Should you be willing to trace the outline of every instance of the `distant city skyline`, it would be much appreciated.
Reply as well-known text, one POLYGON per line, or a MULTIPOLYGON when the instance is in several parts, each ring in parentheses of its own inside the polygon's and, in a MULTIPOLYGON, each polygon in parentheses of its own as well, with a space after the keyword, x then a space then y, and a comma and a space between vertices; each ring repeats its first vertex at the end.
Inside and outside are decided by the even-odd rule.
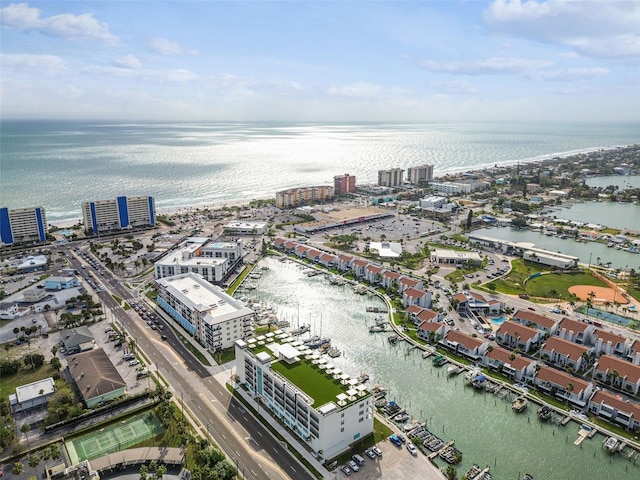
POLYGON ((640 2, 605 0, 497 0, 493 1, 320 1, 270 2, 197 1, 1 2, 0 111, 2 118, 29 118, 191 121, 382 121, 443 122, 510 121, 640 122, 640 2))

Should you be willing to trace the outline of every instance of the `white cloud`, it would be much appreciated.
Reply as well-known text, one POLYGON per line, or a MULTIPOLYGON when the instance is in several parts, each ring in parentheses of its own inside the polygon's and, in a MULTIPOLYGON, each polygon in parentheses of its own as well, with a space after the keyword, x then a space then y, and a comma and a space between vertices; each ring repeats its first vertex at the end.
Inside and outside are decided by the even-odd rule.
POLYGON ((526 74, 535 70, 551 66, 552 62, 547 61, 508 57, 494 57, 486 59, 463 61, 442 62, 432 61, 424 61, 420 64, 426 69, 433 72, 439 72, 455 74, 474 75, 513 74, 526 74))
POLYGON ((184 51, 183 47, 179 44, 170 40, 163 38, 159 37, 155 37, 150 39, 147 46, 152 51, 159 54, 164 55, 177 55, 183 53, 184 51))
POLYGON ((589 68, 573 68, 558 70, 545 70, 537 72, 532 75, 533 78, 552 81, 564 82, 569 81, 569 82, 578 81, 589 80, 602 77, 607 75, 611 72, 606 68, 598 67, 593 67, 589 68))
POLYGON ((71 14, 61 14, 49 17, 43 18, 39 9, 30 7, 26 2, 17 4, 12 4, 0 9, 0 17, 2 25, 23 31, 36 30, 46 35, 68 39, 92 39, 110 45, 114 45, 119 43, 118 37, 110 33, 108 25, 95 19, 92 14, 75 15, 71 14))
POLYGON ((123 68, 136 69, 141 67, 141 61, 135 56, 130 54, 123 57, 117 58, 112 61, 115 66, 123 68))
POLYGON ((104 77, 105 76, 119 78, 142 79, 145 81, 159 83, 190 83, 200 79, 199 75, 188 70, 182 69, 160 70, 150 70, 115 67, 89 66, 83 69, 83 72, 93 75, 104 77))
POLYGON ((477 89, 474 85, 469 82, 465 80, 453 79, 454 80, 439 82, 433 82, 429 85, 435 88, 439 93, 448 94, 472 94, 477 93, 477 89))
POLYGON ((375 99, 388 98, 403 95, 405 91, 397 87, 386 88, 381 85, 365 82, 357 82, 353 84, 341 86, 331 86, 327 92, 330 96, 335 96, 365 99, 375 99))
POLYGON ((614 0, 495 0, 484 13, 485 24, 496 31, 541 42, 569 46, 580 54, 600 58, 640 58, 640 39, 638 35, 638 25, 640 25, 640 3, 636 1, 614 0))
POLYGON ((50 75, 62 73, 65 69, 65 63, 60 57, 52 55, 15 54, 0 54, 0 65, 5 68, 36 70, 50 75))

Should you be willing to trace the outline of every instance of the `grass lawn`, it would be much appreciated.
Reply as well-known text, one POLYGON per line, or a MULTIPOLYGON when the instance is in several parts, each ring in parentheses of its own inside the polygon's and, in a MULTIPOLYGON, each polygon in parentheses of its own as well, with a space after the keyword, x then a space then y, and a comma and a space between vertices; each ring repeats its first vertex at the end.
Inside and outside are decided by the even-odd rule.
POLYGON ((608 287, 605 283, 590 274, 586 272, 574 273, 563 273, 559 272, 540 276, 529 280, 527 284, 527 292, 530 296, 537 297, 541 297, 556 298, 569 301, 574 298, 568 291, 569 287, 576 285, 588 285, 602 287, 608 287))
POLYGON ((236 289, 241 285, 244 280, 249 274, 253 270, 254 264, 248 264, 243 270, 233 283, 228 288, 226 293, 232 296, 236 289))
POLYGON ((341 393, 346 393, 346 387, 341 384, 339 380, 334 380, 332 376, 326 374, 321 370, 313 365, 309 362, 301 360, 292 364, 288 364, 282 361, 275 362, 271 364, 271 369, 282 375, 313 399, 313 407, 316 408, 330 401, 337 401, 336 396, 341 393))
POLYGON ((218 353, 213 354, 214 358, 219 365, 227 363, 231 361, 235 360, 235 348, 230 348, 218 353))
POLYGON ((50 364, 46 363, 36 370, 28 369, 24 369, 15 374, 8 376, 3 376, 2 380, 0 383, 0 394, 3 398, 7 398, 11 394, 15 394, 16 387, 34 382, 52 376, 56 371, 50 364))

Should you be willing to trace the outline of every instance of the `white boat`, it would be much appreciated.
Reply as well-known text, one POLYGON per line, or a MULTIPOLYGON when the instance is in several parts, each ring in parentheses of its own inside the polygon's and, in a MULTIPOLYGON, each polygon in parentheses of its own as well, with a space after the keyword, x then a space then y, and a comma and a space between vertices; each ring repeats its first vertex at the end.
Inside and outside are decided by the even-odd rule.
POLYGON ((603 446, 603 448, 609 452, 614 452, 618 446, 619 442, 617 438, 613 437, 609 437, 604 441, 603 446))
POLYGON ((405 412, 402 412, 393 417, 393 421, 398 423, 402 423, 406 422, 409 418, 409 414, 405 412))
POLYGON ((461 372, 460 371, 459 366, 451 364, 447 369, 447 373, 450 375, 455 375, 461 372))
POLYGON ((519 413, 525 410, 527 406, 528 402, 528 400, 523 396, 519 396, 513 401, 512 405, 512 409, 519 413))

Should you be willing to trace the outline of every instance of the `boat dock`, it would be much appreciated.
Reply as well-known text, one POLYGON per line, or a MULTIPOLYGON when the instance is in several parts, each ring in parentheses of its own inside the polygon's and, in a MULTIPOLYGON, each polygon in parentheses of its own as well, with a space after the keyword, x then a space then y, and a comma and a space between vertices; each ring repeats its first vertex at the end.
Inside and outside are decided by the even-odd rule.
POLYGON ((571 417, 569 416, 565 416, 560 423, 563 426, 567 425, 571 420, 571 417))
POLYGON ((431 460, 435 459, 440 453, 445 451, 450 447, 454 445, 454 441, 450 441, 437 451, 433 452, 428 455, 428 459, 431 460))
POLYGON ((388 313, 388 311, 386 308, 374 306, 369 306, 365 308, 367 312, 380 313, 388 313))
POLYGON ((587 438, 591 438, 593 436, 592 433, 596 431, 591 427, 585 425, 581 425, 581 426, 578 433, 578 438, 574 441, 574 445, 579 446, 580 446, 583 441, 587 438))

